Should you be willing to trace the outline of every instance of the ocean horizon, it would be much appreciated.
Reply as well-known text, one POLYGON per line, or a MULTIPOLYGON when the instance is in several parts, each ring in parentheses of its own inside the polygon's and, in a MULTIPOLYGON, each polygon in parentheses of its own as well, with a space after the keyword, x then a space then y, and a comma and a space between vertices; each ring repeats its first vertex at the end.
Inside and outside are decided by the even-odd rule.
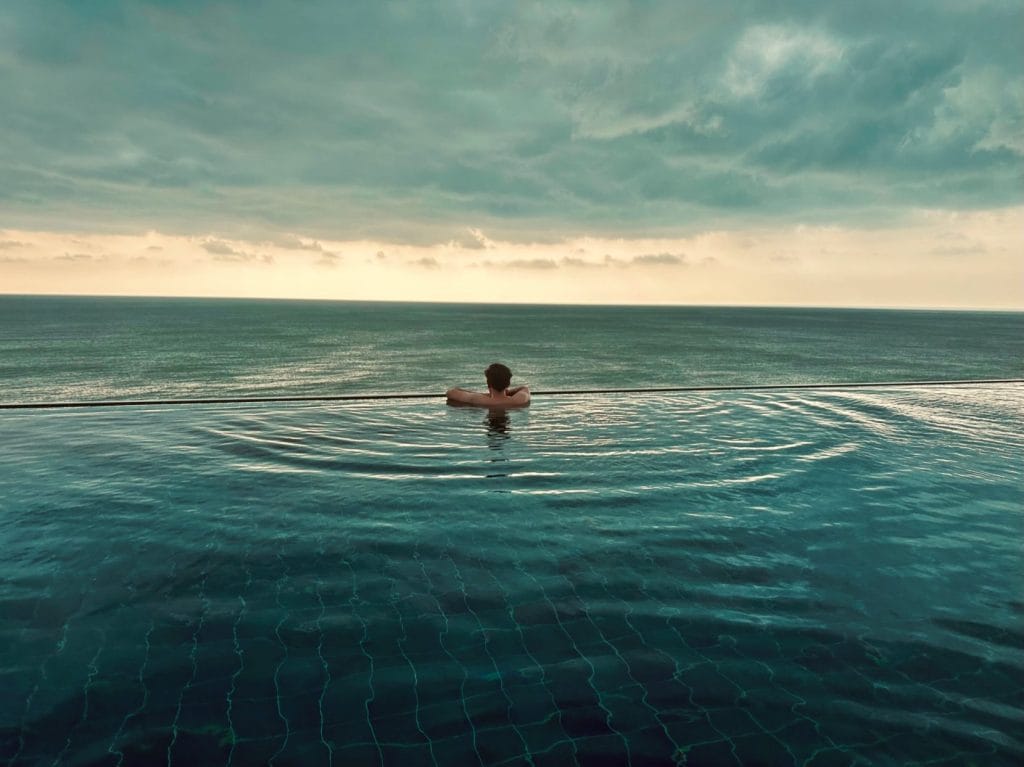
POLYGON ((953 380, 1018 378, 1024 374, 1024 312, 762 307, 634 306, 361 302, 305 300, 55 296, 0 296, 0 380, 4 403, 200 396, 267 396, 442 392, 451 385, 480 386, 485 365, 500 360, 512 366, 515 382, 539 389, 584 389, 953 380))

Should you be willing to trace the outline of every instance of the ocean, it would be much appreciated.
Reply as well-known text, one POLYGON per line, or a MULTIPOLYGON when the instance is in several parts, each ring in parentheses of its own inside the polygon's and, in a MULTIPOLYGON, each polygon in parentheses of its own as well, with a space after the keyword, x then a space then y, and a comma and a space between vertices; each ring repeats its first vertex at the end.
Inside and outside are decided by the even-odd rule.
MULTIPOLYGON (((1024 758, 1024 606, 1020 585, 1024 567, 1024 384, 973 385, 537 396, 529 409, 496 413, 426 400, 111 406, 0 410, 0 758, 2 764, 627 765, 1019 764, 1024 758)), ((278 395, 440 393, 450 384, 479 385, 485 364, 501 359, 534 389, 1020 378, 1024 314, 756 309, 412 305, 200 300, 2 297, 0 301, 0 403, 278 395)))
POLYGON ((40 297, 0 296, 0 403, 74 400, 214 396, 333 395, 377 393, 440 393, 452 385, 482 386, 482 371, 491 361, 504 361, 514 370, 514 382, 538 389, 563 389, 1001 378, 1024 376, 1024 313, 808 309, 468 305, 143 298, 40 297))

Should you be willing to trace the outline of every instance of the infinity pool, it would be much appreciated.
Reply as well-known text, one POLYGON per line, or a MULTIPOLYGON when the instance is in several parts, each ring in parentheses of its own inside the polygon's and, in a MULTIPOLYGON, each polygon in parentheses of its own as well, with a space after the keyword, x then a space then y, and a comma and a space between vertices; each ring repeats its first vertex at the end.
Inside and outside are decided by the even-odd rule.
POLYGON ((1024 758, 1024 573, 1021 457, 1024 446, 1024 390, 1010 386, 550 398, 507 416, 425 402, 10 411, 0 414, 0 690, 0 759, 9 764, 489 764, 1017 764, 1024 758))

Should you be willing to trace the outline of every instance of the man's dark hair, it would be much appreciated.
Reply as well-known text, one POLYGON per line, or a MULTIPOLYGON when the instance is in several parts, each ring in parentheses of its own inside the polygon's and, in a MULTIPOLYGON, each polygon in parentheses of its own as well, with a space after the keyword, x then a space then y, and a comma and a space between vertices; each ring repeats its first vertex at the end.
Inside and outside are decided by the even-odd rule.
POLYGON ((509 387, 511 381, 512 373, 508 367, 500 363, 493 363, 486 369, 485 374, 488 386, 495 391, 503 391, 509 387))

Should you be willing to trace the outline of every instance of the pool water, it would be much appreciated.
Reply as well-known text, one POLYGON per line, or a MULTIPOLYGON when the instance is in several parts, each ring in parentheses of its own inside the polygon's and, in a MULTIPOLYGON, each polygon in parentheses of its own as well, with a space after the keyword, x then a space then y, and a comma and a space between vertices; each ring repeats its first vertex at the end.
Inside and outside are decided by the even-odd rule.
POLYGON ((871 390, 538 398, 530 410, 499 414, 426 402, 104 408, 2 413, 0 465, 0 759, 7 764, 444 764, 1018 764, 1024 757, 1024 572, 1021 458, 1024 441, 1024 391, 1019 385, 871 390))

